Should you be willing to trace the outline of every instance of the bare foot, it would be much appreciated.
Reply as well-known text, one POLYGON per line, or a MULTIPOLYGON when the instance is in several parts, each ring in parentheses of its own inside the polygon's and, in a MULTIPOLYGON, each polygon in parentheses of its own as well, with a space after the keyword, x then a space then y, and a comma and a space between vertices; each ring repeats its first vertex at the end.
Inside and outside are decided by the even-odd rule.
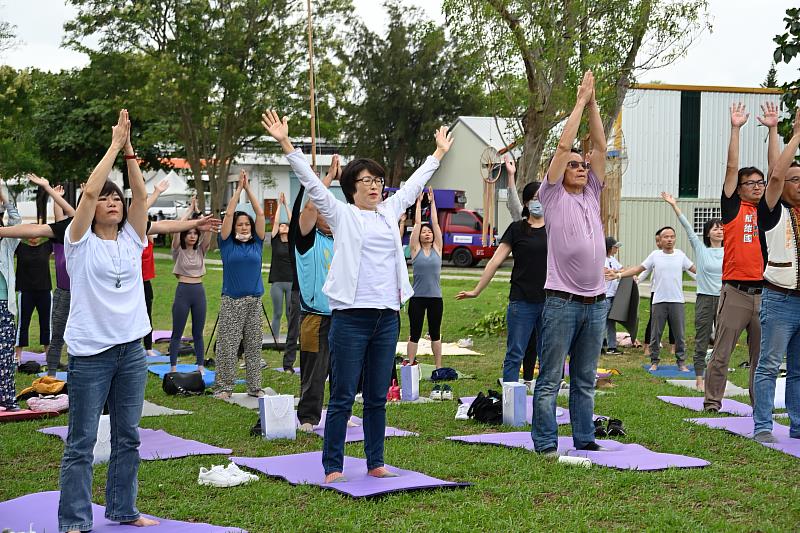
POLYGON ((687 366, 685 365, 679 365, 679 371, 684 372, 689 372, 689 370, 687 366))
POLYGON ((213 396, 215 399, 226 400, 231 398, 231 394, 232 393, 228 392, 221 391, 216 393, 213 396))
POLYGON ((397 475, 389 471, 384 467, 379 467, 368 471, 368 475, 374 477, 380 478, 391 477, 397 477, 397 475))
POLYGON ((656 364, 651 364, 650 371, 657 371, 658 369, 658 365, 656 364))
POLYGON ((150 350, 146 350, 146 355, 150 357, 155 356, 155 352, 151 349, 150 350))
POLYGON ((701 392, 704 392, 704 379, 701 377, 697 377, 696 380, 696 389, 701 392))
POLYGON ((324 483, 330 483, 342 477, 344 477, 343 473, 339 472, 335 472, 328 474, 325 478, 324 483))
POLYGON ((177 367, 173 365, 172 367, 171 365, 171 370, 169 371, 173 372, 177 372, 177 367))
POLYGON ((130 525, 138 527, 144 527, 155 526, 160 524, 160 522, 141 516, 137 520, 129 522, 121 522, 125 525, 130 525))
POLYGON ((199 371, 204 377, 205 373, 205 369, 203 365, 198 365, 197 367, 197 371, 199 371))

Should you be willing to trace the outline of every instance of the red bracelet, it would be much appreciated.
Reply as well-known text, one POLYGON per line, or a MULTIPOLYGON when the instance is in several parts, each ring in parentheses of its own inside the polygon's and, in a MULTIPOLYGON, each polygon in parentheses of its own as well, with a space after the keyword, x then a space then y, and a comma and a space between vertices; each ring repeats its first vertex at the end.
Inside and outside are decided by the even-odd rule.
POLYGON ((124 155, 124 159, 127 160, 132 160, 137 158, 138 157, 134 154, 132 155, 124 155))

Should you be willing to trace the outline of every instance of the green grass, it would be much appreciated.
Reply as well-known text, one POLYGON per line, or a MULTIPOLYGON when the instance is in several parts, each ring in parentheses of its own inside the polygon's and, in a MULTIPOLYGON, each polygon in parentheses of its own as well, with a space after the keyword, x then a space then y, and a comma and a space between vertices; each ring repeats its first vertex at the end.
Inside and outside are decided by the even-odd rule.
MULTIPOLYGON (((595 467, 588 469, 566 467, 524 451, 487 446, 471 446, 445 441, 443 437, 495 430, 471 421, 454 421, 455 402, 389 407, 387 420, 394 426, 419 432, 421 437, 386 439, 386 462, 449 480, 470 481, 475 485, 464 490, 406 493, 360 502, 314 487, 293 487, 282 481, 265 478, 247 486, 225 489, 201 488, 195 483, 199 468, 224 461, 221 455, 141 462, 138 509, 159 516, 242 527, 252 531, 478 531, 531 530, 554 531, 619 530, 681 531, 796 531, 800 520, 800 491, 797 484, 798 460, 722 431, 694 426, 681 420, 694 414, 656 400, 658 394, 685 394, 640 369, 645 360, 640 350, 628 350, 623 357, 601 357, 600 366, 619 368, 624 375, 613 379, 617 387, 597 397, 595 412, 624 420, 630 439, 655 451, 691 455, 712 461, 709 468, 650 472, 627 472, 595 467)), ((161 428, 173 434, 233 449, 235 455, 265 456, 321 450, 321 438, 300 434, 295 442, 271 442, 248 436, 257 413, 206 397, 181 398, 164 396, 157 378, 149 376, 145 397, 164 406, 193 410, 193 415, 142 419, 142 427, 161 428)), ((58 470, 63 447, 58 440, 35 432, 40 427, 67 424, 67 415, 56 419, 0 425, 0 500, 58 488, 58 470)), ((457 302, 453 298, 457 291, 473 287, 474 281, 446 280, 442 283, 445 300, 444 340, 453 341, 463 336, 462 329, 488 312, 505 307, 508 288, 505 283, 491 283, 479 300, 457 302)), ((496 385, 505 349, 505 338, 476 338, 475 347, 483 356, 445 358, 446 363, 478 378, 452 383, 457 395, 471 395, 496 385)), ((169 261, 158 260, 155 280, 154 327, 170 330, 170 307, 175 284, 169 261)), ((206 279, 209 310, 206 339, 210 333, 219 303, 220 271, 210 271, 206 279)), ((298 393, 299 378, 266 370, 263 384, 283 393, 298 393)), ((103 504, 106 466, 99 466, 95 475, 94 501, 103 504)), ((693 305, 687 305, 688 346, 693 346, 693 305)), ((361 442, 347 445, 347 455, 364 457, 361 442)), ((278 366, 282 354, 265 350, 264 356, 271 366, 278 366)), ((730 379, 741 386, 747 386, 747 374, 737 369, 730 379)), ((732 368, 747 357, 743 346, 738 347, 731 361, 732 368)), ((18 389, 30 384, 31 376, 19 375, 18 389)), ((422 392, 427 395, 432 384, 423 381, 422 392)), ((402 337, 407 335, 408 319, 404 316, 402 337)), ((647 301, 641 303, 644 328, 647 301)), ((560 428, 561 434, 569 434, 569 426, 560 428)))

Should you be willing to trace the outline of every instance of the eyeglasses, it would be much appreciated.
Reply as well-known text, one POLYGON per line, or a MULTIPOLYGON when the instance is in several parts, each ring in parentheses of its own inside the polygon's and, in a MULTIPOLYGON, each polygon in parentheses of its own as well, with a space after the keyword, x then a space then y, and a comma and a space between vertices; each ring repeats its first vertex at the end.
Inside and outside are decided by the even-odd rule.
POLYGON ((762 179, 763 180, 749 180, 744 182, 740 182, 739 185, 754 188, 757 186, 764 187, 766 186, 766 181, 762 179))
POLYGON ((786 182, 787 182, 795 185, 799 183, 800 183, 800 176, 793 176, 795 177, 787 178, 783 181, 786 182))
POLYGON ((365 176, 354 180, 360 182, 368 186, 372 186, 374 184, 379 186, 383 186, 386 180, 382 177, 365 176))
POLYGON ((590 164, 586 162, 570 161, 567 163, 567 167, 574 170, 575 169, 582 168, 587 170, 590 169, 590 164))

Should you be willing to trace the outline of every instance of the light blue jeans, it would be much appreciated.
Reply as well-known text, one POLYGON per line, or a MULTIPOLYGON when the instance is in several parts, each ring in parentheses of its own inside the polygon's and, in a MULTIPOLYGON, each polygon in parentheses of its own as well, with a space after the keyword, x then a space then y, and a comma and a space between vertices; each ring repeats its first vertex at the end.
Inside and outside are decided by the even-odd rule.
POLYGON ((769 432, 773 429, 773 415, 776 381, 784 354, 787 358, 786 404, 790 420, 790 437, 800 438, 800 319, 800 297, 784 294, 765 287, 762 291, 760 313, 761 335, 760 354, 754 377, 754 433, 769 432))
POLYGON ((109 409, 111 429, 111 452, 106 485, 105 518, 118 522, 126 522, 138 519, 140 514, 136 507, 138 466, 140 459, 138 449, 140 443, 138 427, 142 411, 146 378, 146 359, 141 339, 118 345, 96 355, 85 357, 69 356, 69 429, 60 471, 59 532, 74 530, 87 531, 92 528, 92 500, 93 454, 100 417, 107 401, 109 409))
POLYGON ((594 393, 597 364, 605 332, 605 323, 608 312, 608 302, 604 300, 591 304, 585 304, 578 301, 568 301, 559 297, 547 296, 542 316, 542 350, 540 354, 540 371, 535 385, 533 402, 534 406, 532 435, 535 451, 541 452, 558 446, 558 428, 556 420, 556 402, 567 354, 570 354, 569 369, 570 384, 569 407, 574 445, 577 449, 594 442, 594 425, 593 421, 594 393))
POLYGON ((541 317, 544 303, 533 303, 521 300, 510 300, 508 305, 506 318, 508 331, 507 340, 507 350, 503 364, 503 382, 518 382, 520 369, 533 330, 537 329, 537 353, 541 353, 542 346, 541 325, 541 317))

